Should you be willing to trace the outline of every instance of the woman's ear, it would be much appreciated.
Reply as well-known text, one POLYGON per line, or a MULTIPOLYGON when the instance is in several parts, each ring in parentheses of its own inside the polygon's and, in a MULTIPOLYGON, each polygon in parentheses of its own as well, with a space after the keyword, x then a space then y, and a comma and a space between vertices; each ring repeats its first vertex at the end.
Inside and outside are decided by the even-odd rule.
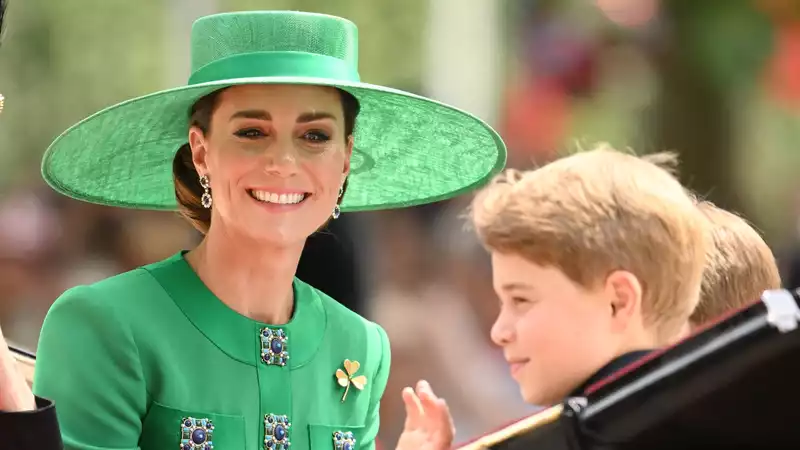
POLYGON ((207 159, 207 146, 204 132, 199 128, 195 126, 192 126, 189 131, 189 143, 192 154, 192 158, 196 171, 200 176, 208 174, 207 159))

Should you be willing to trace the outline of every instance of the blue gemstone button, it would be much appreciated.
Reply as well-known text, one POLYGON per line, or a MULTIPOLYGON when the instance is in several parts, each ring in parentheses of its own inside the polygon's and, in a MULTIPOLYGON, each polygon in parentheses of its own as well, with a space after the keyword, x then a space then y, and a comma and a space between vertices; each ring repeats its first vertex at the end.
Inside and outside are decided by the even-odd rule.
POLYGON ((268 365, 274 365, 283 367, 286 366, 289 356, 287 343, 289 338, 283 330, 279 329, 262 328, 259 335, 261 353, 260 357, 263 362, 268 365))
POLYGON ((206 432, 202 429, 197 428, 193 431, 191 439, 192 439, 193 443, 194 443, 198 445, 204 443, 206 439, 206 432))
POLYGON ((333 444, 334 450, 356 450, 356 440, 352 432, 335 431, 333 434, 333 444))
POLYGON ((180 450, 214 450, 214 446, 212 442, 214 427, 212 421, 206 418, 200 418, 184 417, 181 421, 181 438, 179 446, 180 450))
POLYGON ((289 438, 291 423, 286 415, 266 414, 264 418, 264 449, 288 450, 291 444, 289 438))

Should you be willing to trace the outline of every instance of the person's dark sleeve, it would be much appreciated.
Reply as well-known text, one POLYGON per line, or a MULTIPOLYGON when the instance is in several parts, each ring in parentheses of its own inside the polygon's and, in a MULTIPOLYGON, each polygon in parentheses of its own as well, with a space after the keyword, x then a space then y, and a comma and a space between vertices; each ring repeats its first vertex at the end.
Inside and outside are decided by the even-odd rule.
POLYGON ((36 397, 37 409, 33 411, 13 412, 0 411, 0 447, 17 450, 63 450, 62 442, 54 404, 47 399, 36 397))

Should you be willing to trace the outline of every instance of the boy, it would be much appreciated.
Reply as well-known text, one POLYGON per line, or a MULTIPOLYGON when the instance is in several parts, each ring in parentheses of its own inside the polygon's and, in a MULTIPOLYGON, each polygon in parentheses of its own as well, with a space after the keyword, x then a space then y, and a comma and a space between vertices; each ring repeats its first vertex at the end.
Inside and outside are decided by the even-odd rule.
POLYGON ((653 349, 669 345, 685 336, 687 321, 698 303, 707 244, 704 218, 679 182, 663 166, 675 157, 665 153, 657 156, 658 164, 602 146, 594 150, 575 154, 528 172, 509 171, 486 188, 474 199, 471 217, 480 238, 492 255, 494 285, 502 308, 492 330, 492 340, 503 348, 510 370, 527 402, 539 405, 554 404, 571 395, 579 395, 587 385, 653 349))
POLYGON ((781 285, 780 275, 773 253, 758 233, 743 219, 706 201, 699 201, 697 206, 709 223, 710 244, 701 290, 700 301, 690 318, 691 328, 696 328, 733 310, 740 308, 757 300, 765 290, 779 289, 781 285))

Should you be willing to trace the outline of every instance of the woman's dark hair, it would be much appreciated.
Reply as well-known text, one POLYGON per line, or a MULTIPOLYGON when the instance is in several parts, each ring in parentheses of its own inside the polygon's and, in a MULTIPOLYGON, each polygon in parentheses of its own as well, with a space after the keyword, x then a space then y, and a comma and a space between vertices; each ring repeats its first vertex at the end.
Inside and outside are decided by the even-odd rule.
MULTIPOLYGON (((179 148, 173 160, 173 176, 175 191, 180 213, 199 231, 204 234, 209 230, 211 219, 211 209, 203 207, 201 200, 204 191, 199 180, 199 175, 194 166, 190 145, 186 143, 179 148)), ((193 105, 189 113, 191 126, 195 126, 207 134, 210 130, 211 119, 217 103, 219 96, 223 89, 204 96, 193 105)), ((339 90, 343 107, 345 136, 349 137, 354 133, 356 119, 360 109, 358 101, 353 95, 343 90, 339 90)), ((347 179, 343 186, 343 192, 347 190, 347 179)), ((338 199, 340 203, 344 195, 338 199)))

